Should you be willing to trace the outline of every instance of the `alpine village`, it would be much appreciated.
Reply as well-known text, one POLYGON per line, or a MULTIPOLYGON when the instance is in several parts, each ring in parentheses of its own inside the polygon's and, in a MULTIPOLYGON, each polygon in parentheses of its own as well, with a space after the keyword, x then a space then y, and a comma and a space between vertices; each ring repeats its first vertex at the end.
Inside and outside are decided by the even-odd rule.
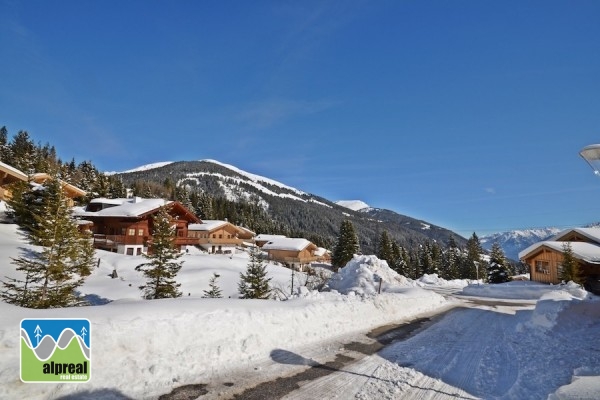
MULTIPOLYGON (((260 182, 242 171, 212 160, 174 162, 153 168, 119 173, 101 173, 91 161, 61 160, 52 144, 36 144, 26 131, 19 131, 11 137, 5 126, 0 131, 0 199, 6 215, 6 222, 16 223, 28 242, 43 249, 35 255, 25 255, 9 261, 27 278, 20 280, 9 276, 1 278, 0 294, 3 301, 24 307, 47 308, 81 305, 84 301, 75 292, 96 265, 95 251, 103 251, 143 257, 147 261, 136 268, 147 278, 147 284, 140 286, 140 296, 149 299, 183 296, 177 285, 178 258, 191 248, 224 256, 247 251, 250 255, 247 273, 240 276, 240 298, 272 298, 278 295, 269 289, 262 260, 268 260, 315 278, 309 282, 313 289, 323 289, 322 271, 336 272, 356 254, 374 254, 402 276, 415 279, 425 274, 435 274, 444 279, 469 279, 498 284, 513 279, 529 279, 550 284, 571 281, 589 286, 599 280, 590 254, 600 254, 600 228, 579 228, 566 230, 551 238, 533 244, 519 253, 520 260, 508 259, 498 242, 485 251, 476 233, 466 239, 446 229, 387 210, 371 208, 352 210, 325 199, 265 179, 260 182)), ((216 273, 207 296, 219 296, 216 273)))

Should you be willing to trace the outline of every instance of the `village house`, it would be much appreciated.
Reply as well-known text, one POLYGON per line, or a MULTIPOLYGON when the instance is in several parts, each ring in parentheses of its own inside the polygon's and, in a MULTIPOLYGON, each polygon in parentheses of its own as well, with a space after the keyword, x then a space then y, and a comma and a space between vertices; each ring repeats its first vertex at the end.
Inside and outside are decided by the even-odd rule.
POLYGON ((322 258, 315 254, 319 250, 317 246, 308 240, 303 238, 298 238, 276 237, 262 246, 262 250, 267 252, 269 260, 280 262, 293 269, 303 271, 313 262, 322 261, 322 258))
POLYGON ((210 253, 227 254, 235 252, 236 247, 245 247, 253 244, 255 233, 247 229, 235 225, 227 221, 219 220, 204 220, 200 223, 188 225, 188 237, 196 239, 196 244, 203 249, 210 253))
MULTIPOLYGON (((38 184, 42 184, 52 177, 46 173, 36 173, 30 176, 15 168, 5 163, 0 162, 0 200, 7 201, 12 197, 11 194, 10 185, 20 181, 23 182, 29 182, 34 185, 38 184)), ((61 185, 65 194, 69 200, 69 206, 74 206, 74 199, 84 197, 87 192, 62 180, 61 181, 61 185)))
MULTIPOLYGON (((74 205, 74 199, 85 197, 87 193, 86 191, 64 181, 60 180, 63 191, 69 199, 69 204, 72 208, 74 205)), ((31 181, 37 184, 42 184, 52 177, 46 173, 36 173, 31 176, 31 181)))
POLYGON ((548 240, 543 241, 533 244, 519 253, 519 259, 530 267, 530 280, 543 283, 556 284, 560 283, 561 265, 563 257, 564 244, 569 243, 574 257, 577 261, 581 269, 586 287, 596 290, 600 277, 600 228, 575 228, 562 231, 548 240))
POLYGON ((112 199, 102 198, 93 199, 85 209, 78 209, 74 210, 74 216, 90 223, 88 227, 92 231, 94 239, 94 247, 105 250, 128 255, 138 255, 148 252, 148 247, 152 240, 153 223, 151 218, 158 213, 160 207, 168 205, 170 214, 172 218, 172 223, 175 228, 175 245, 182 250, 188 245, 196 245, 196 239, 188 237, 188 224, 202 223, 196 216, 179 202, 173 202, 160 199, 147 199, 136 197, 112 199))
POLYGON ((17 169, 5 163, 0 162, 0 200, 6 201, 10 199, 11 197, 10 185, 19 181, 26 182, 28 181, 28 176, 24 173, 17 169))

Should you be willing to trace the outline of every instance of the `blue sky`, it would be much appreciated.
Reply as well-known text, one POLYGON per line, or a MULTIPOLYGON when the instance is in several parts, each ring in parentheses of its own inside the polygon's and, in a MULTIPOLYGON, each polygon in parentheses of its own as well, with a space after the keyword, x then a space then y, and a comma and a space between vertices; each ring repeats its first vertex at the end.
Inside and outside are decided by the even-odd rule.
POLYGON ((577 152, 586 145, 600 141, 600 2, 596 1, 263 1, 29 1, 0 0, 0 125, 6 125, 11 136, 26 129, 35 141, 53 143, 62 159, 90 160, 104 171, 120 171, 155 162, 212 158, 333 200, 363 200, 371 206, 390 209, 454 230, 464 236, 533 227, 553 226, 566 227, 600 221, 600 182, 577 152))

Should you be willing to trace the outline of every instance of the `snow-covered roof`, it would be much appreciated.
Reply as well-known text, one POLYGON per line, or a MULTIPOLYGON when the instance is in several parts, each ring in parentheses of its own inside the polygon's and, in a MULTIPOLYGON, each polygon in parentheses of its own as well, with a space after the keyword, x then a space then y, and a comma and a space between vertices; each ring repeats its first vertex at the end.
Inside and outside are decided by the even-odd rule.
POLYGON ((560 241, 560 239, 572 232, 576 232, 597 243, 600 244, 600 228, 573 228, 562 231, 557 234, 548 240, 555 241, 560 241))
MULTIPOLYGON (((64 190, 73 197, 83 197, 88 193, 82 189, 63 180, 59 180, 64 190)), ((53 179, 51 175, 47 173, 36 173, 32 175, 32 179, 35 183, 42 184, 49 179, 53 179)))
POLYGON ((586 242, 572 242, 549 240, 545 241, 539 242, 530 246, 519 253, 519 258, 522 259, 533 252, 544 246, 554 250, 562 252, 566 243, 570 244, 574 257, 586 262, 596 264, 600 264, 600 246, 586 242))
POLYGON ((279 235, 265 234, 258 234, 260 235, 256 235, 255 240, 258 241, 271 241, 277 239, 285 238, 287 236, 283 235, 279 235))
POLYGON ((309 240, 302 238, 290 238, 285 237, 281 238, 277 238, 270 241, 265 244, 261 249, 268 250, 285 250, 300 251, 312 244, 309 240))
POLYGON ((317 256, 323 256, 329 252, 330 251, 322 247, 317 247, 317 248, 314 253, 316 257, 317 256))
POLYGON ((191 231, 210 231, 218 228, 227 224, 229 223, 227 221, 219 220, 202 220, 202 223, 198 224, 189 224, 188 226, 188 230, 191 231))
POLYGON ((107 198, 101 197, 103 198, 96 198, 91 200, 89 204, 103 204, 116 205, 120 205, 127 202, 132 202, 143 200, 139 198, 107 198))
POLYGON ((95 199, 91 201, 92 203, 117 204, 115 205, 95 212, 87 211, 75 211, 74 215, 84 217, 96 216, 105 217, 138 217, 172 202, 162 199, 147 199, 136 197, 138 198, 124 199, 95 199))
POLYGON ((253 236, 254 236, 257 234, 253 231, 252 231, 249 229, 245 227, 238 226, 238 228, 239 228, 244 231, 253 236))
POLYGON ((12 176, 17 178, 23 181, 27 181, 29 176, 16 168, 13 167, 0 161, 0 171, 4 171, 12 176))

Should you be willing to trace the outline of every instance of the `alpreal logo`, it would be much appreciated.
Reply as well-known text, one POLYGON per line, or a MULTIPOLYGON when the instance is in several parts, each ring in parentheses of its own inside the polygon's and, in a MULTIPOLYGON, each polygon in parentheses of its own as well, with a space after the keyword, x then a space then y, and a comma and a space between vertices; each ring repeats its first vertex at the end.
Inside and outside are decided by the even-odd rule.
POLYGON ((89 319, 23 319, 20 326, 21 348, 21 369, 20 374, 22 382, 71 382, 75 383, 89 381, 91 377, 91 327, 89 319))

